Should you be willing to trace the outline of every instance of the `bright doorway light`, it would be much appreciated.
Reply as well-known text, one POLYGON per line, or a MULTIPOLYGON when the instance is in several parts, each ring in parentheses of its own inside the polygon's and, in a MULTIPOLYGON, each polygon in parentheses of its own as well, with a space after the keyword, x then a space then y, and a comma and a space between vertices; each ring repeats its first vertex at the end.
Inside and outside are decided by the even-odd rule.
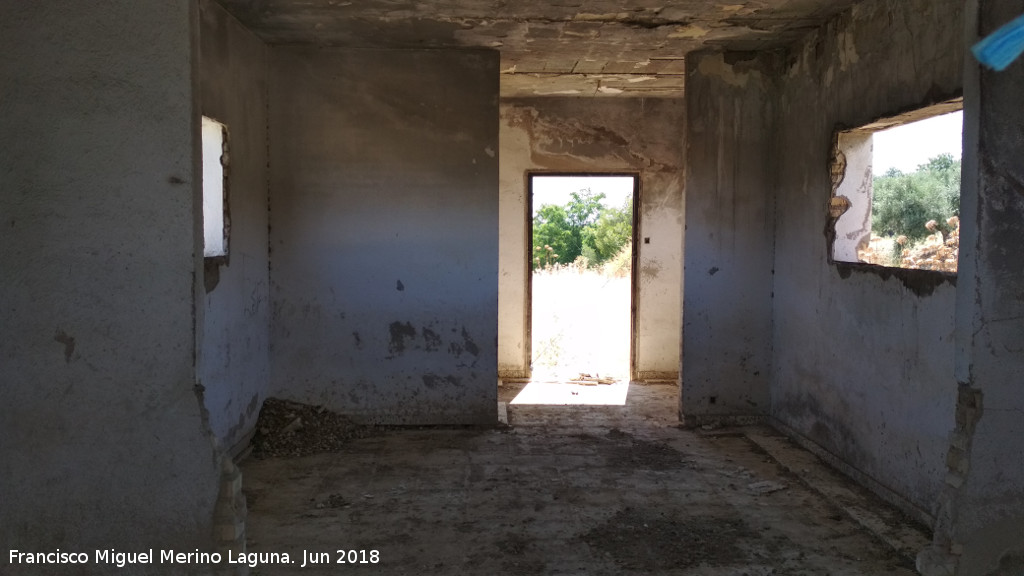
POLYGON ((532 175, 530 181, 532 197, 531 286, 532 382, 513 403, 598 404, 624 402, 630 374, 632 280, 634 205, 637 177, 632 175, 532 175), (569 383, 587 378, 602 382, 592 385, 574 385, 569 383))
POLYGON ((588 385, 568 383, 558 381, 544 382, 535 380, 526 385, 511 402, 512 405, 588 405, 625 406, 629 389, 629 381, 622 381, 607 385, 588 385))

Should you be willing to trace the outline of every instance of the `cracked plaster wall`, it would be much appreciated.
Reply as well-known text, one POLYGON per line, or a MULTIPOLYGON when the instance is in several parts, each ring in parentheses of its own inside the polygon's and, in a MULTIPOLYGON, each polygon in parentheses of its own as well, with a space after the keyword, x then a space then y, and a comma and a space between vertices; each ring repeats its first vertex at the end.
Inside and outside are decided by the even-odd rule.
POLYGON ((268 265, 266 49, 263 42, 250 33, 212 0, 202 0, 200 5, 201 113, 226 125, 229 131, 229 151, 228 184, 230 223, 229 257, 225 263, 208 263, 204 270, 204 290, 199 294, 205 310, 199 340, 198 372, 214 432, 227 450, 244 442, 252 431, 269 384, 269 277, 268 265))
POLYGON ((565 172, 635 172, 640 175, 639 260, 635 377, 642 380, 676 379, 678 375, 682 225, 682 135, 685 102, 680 99, 629 99, 534 98, 504 100, 501 107, 500 245, 499 338, 499 371, 506 377, 525 377, 531 366, 526 336, 527 289, 527 174, 532 171, 565 172))
MULTIPOLYGON (((772 144, 776 203, 772 416, 840 459, 925 522, 934 513, 943 481, 946 450, 953 423, 956 383, 953 375, 955 283, 940 279, 923 288, 901 278, 925 276, 885 274, 830 265, 824 230, 831 188, 829 161, 834 130, 858 127, 878 119, 958 96, 962 89, 963 47, 963 3, 956 0, 869 0, 838 17, 784 55, 777 81, 779 92, 772 144)), ((847 179, 861 180, 862 167, 847 169, 847 179)))
POLYGON ((274 46, 269 55, 271 274, 271 392, 276 396, 329 407, 361 421, 407 424, 490 424, 496 422, 498 261, 498 53, 490 51, 343 50, 274 46))
MULTIPOLYGON (((174 0, 147 4, 125 1, 89 5, 63 2, 0 3, 0 84, 0 132, 12 143, 1 152, 0 237, 0 357, 4 360, 0 399, 0 539, 6 548, 33 551, 110 549, 210 549, 219 469, 195 384, 194 284, 202 237, 197 232, 199 110, 195 105, 195 14, 192 2, 174 0)), ((52 574, 52 567, 22 565, 16 574, 52 574)), ((77 567, 77 574, 109 574, 110 566, 77 567)), ((158 573, 158 566, 121 570, 123 574, 158 573)))
MULTIPOLYGON (((956 380, 959 385, 955 433, 950 437, 945 491, 942 495, 933 549, 919 556, 919 567, 925 576, 998 576, 1024 573, 1024 386, 1020 377, 1024 370, 1024 273, 1020 248, 1024 240, 1024 166, 1021 162, 1023 113, 1019 97, 1024 86, 1024 61, 1018 60, 1003 72, 993 72, 970 60, 965 77, 965 125, 960 255, 956 321, 956 380)), ((1024 4, 1018 0, 984 0, 966 2, 968 45, 1024 13, 1024 4)))

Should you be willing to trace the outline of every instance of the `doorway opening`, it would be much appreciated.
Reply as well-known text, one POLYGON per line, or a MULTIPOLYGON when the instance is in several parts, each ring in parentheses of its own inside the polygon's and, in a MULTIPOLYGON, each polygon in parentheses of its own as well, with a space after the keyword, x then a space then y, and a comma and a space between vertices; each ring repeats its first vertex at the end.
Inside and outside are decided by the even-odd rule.
POLYGON ((639 177, 635 174, 534 173, 528 175, 528 271, 529 299, 527 328, 531 355, 532 383, 519 394, 512 404, 624 404, 633 369, 635 323, 634 304, 635 235, 639 198, 639 177))

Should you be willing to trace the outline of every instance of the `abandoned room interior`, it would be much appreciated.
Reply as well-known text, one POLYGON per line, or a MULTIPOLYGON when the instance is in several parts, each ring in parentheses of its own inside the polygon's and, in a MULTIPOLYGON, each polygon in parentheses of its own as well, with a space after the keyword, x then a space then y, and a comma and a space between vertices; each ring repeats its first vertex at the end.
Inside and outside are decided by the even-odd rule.
MULTIPOLYGON (((0 359, 0 574, 292 573, 298 566, 131 564, 123 568, 97 562, 95 550, 278 551, 276 540, 309 526, 332 535, 317 551, 355 546, 355 526, 378 526, 379 564, 350 567, 363 573, 670 574, 871 574, 866 567, 829 568, 769 546, 756 571, 746 544, 715 552, 715 542, 753 542, 759 509, 799 519, 821 507, 809 480, 765 475, 795 458, 794 473, 827 475, 872 501, 883 532, 905 524, 925 536, 889 574, 982 576, 1024 573, 1024 60, 998 71, 980 64, 969 48, 1024 12, 1023 0, 436 0, 192 0, 81 2, 0 2, 0 135, 0 359), (508 387, 531 379, 529 177, 544 173, 633 175, 638 181, 633 252, 629 403, 626 407, 508 407, 508 387), (915 270, 857 261, 856 247, 871 230, 871 159, 858 152, 879 129, 962 108, 963 124, 957 271, 915 270), (246 457, 268 398, 316 407, 383 431, 323 460, 246 457), (290 493, 309 506, 301 487, 333 480, 362 488, 334 499, 280 521, 266 506, 290 493), (407 507, 440 506, 436 525, 399 527, 384 500, 409 485, 407 507), (600 492, 604 508, 571 508, 555 539, 531 533, 532 519, 600 492), (50 552, 88 551, 89 562, 75 566, 25 564, 7 551, 50 552), (499 546, 459 565, 482 525, 503 527, 499 546), (655 528, 671 534, 650 558, 626 557, 655 528), (738 484, 733 520, 714 520, 729 485, 738 484), (456 487, 490 481, 497 491, 454 501, 456 487), (678 523, 701 501, 699 538, 678 523), (593 565, 565 564, 569 548, 591 551, 593 565), (412 468, 393 455, 398 446, 426 459, 412 468), (609 545, 593 522, 621 530, 609 545), (562 493, 541 480, 558 471, 562 493), (736 454, 711 464, 730 445, 736 454)), ((791 540, 810 547, 831 528, 792 519, 791 540)), ((846 562, 887 554, 868 547, 842 556, 846 562)))

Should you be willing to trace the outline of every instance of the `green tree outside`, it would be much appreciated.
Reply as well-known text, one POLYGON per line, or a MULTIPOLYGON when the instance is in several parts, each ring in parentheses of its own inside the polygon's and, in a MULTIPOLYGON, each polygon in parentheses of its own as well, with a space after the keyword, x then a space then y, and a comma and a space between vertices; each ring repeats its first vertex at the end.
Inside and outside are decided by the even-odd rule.
POLYGON ((627 198, 622 207, 605 209, 599 216, 597 221, 591 229, 590 240, 596 256, 594 259, 595 263, 600 264, 615 256, 632 237, 633 210, 633 203, 631 198, 627 198))
POLYGON ((873 180, 872 229, 876 236, 891 237, 905 236, 912 242, 917 242, 937 231, 950 232, 946 222, 951 216, 958 215, 960 206, 961 162, 949 154, 942 154, 919 166, 915 172, 907 174, 893 168, 873 180), (935 221, 937 225, 935 232, 925 226, 930 221, 935 221))
POLYGON ((546 204, 539 207, 533 221, 533 268, 537 270, 556 263, 568 264, 575 261, 580 256, 585 256, 589 265, 598 265, 613 257, 632 237, 632 200, 627 200, 622 208, 606 208, 601 201, 605 198, 605 194, 594 194, 587 188, 571 194, 571 200, 564 206, 546 204))

